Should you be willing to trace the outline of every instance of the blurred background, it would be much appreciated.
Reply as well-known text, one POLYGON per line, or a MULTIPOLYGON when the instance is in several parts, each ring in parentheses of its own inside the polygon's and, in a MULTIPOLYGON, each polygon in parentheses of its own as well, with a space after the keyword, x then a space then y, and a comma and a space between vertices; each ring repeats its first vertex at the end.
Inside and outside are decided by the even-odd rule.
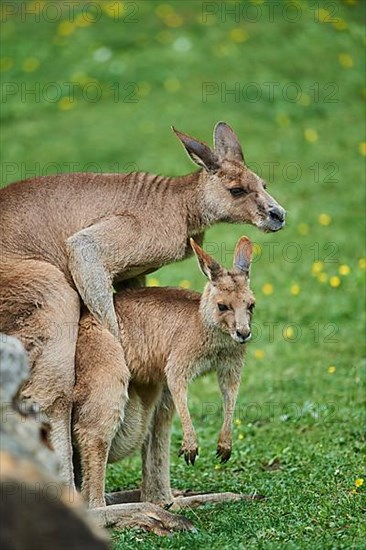
MULTIPOLYGON (((195 169, 170 129, 170 125, 211 144, 214 124, 221 119, 233 126, 241 141, 247 163, 268 182, 269 192, 288 210, 288 224, 281 233, 266 235, 252 227, 218 226, 207 231, 206 249, 228 266, 238 237, 246 233, 255 243, 256 258, 252 269, 252 287, 256 295, 255 336, 249 347, 237 413, 233 459, 226 467, 215 465, 213 453, 221 419, 217 382, 211 376, 192 385, 190 403, 202 450, 196 469, 187 469, 175 456, 179 446, 180 425, 174 425, 172 483, 198 489, 256 490, 273 497, 272 502, 250 511, 244 532, 234 521, 244 511, 232 505, 226 515, 213 517, 210 511, 200 512, 205 524, 228 534, 227 547, 234 536, 249 541, 270 538, 278 542, 305 536, 314 541, 355 536, 359 528, 357 509, 365 469, 360 457, 365 440, 361 430, 364 418, 363 309, 365 257, 364 244, 364 165, 366 149, 363 121, 366 92, 363 79, 365 2, 354 0, 308 2, 299 0, 269 1, 137 1, 51 2, 38 0, 29 2, 3 1, 0 8, 3 25, 0 67, 2 79, 1 185, 36 175, 75 171, 144 171, 179 176, 195 169), (287 513, 272 516, 274 502, 287 513), (207 414, 207 403, 215 403, 214 413, 207 414), (347 531, 341 518, 349 515, 347 531)), ((174 285, 201 290, 205 282, 193 260, 166 267, 149 277, 149 285, 174 285)), ((136 458, 109 468, 109 489, 137 485, 140 474, 140 461, 136 458)), ((126 545, 129 534, 116 538, 126 545)), ((202 543, 213 544, 208 532, 202 543)))

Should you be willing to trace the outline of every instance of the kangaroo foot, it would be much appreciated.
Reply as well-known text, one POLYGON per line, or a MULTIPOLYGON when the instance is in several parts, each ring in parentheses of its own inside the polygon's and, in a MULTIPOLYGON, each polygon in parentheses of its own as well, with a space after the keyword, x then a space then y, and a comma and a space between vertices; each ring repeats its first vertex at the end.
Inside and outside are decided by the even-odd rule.
POLYGON ((105 494, 106 504, 111 505, 129 503, 137 503, 141 501, 141 491, 138 489, 134 490, 130 490, 118 491, 105 494))
POLYGON ((184 517, 170 513, 158 506, 148 503, 128 503, 124 504, 117 504, 104 507, 91 509, 89 512, 99 525, 103 527, 109 527, 121 530, 127 528, 139 528, 147 531, 151 531, 160 536, 167 535, 175 531, 188 531, 195 532, 196 530, 191 521, 184 517))
POLYGON ((192 508, 204 505, 205 504, 213 504, 227 502, 232 502, 244 500, 261 500, 265 498, 263 495, 253 494, 254 495, 239 494, 230 492, 218 493, 206 493, 184 492, 174 491, 173 493, 175 498, 171 505, 166 506, 166 509, 173 510, 179 510, 187 508, 192 508))

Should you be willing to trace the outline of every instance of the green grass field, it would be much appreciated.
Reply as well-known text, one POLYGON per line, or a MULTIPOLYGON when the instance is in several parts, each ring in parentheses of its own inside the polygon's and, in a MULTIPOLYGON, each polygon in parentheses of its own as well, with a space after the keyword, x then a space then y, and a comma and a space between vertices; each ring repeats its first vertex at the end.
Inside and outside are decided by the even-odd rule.
MULTIPOLYGON (((148 1, 131 2, 96 2, 85 12, 80 11, 85 2, 76 2, 74 21, 66 12, 46 11, 47 2, 28 2, 29 14, 21 2, 3 2, 2 94, 2 185, 36 174, 73 170, 123 171, 136 169, 172 175, 187 173, 194 169, 170 130, 171 125, 210 143, 214 123, 221 119, 232 125, 240 137, 248 164, 259 169, 271 192, 288 210, 288 226, 278 234, 263 235, 254 227, 218 226, 207 231, 207 249, 229 266, 236 239, 244 233, 255 241, 257 254, 252 270, 252 286, 257 298, 255 337, 248 348, 234 431, 234 450, 229 464, 222 466, 215 461, 215 446, 221 422, 220 399, 215 376, 197 380, 190 389, 190 407, 200 443, 200 457, 193 469, 177 457, 182 430, 176 420, 172 440, 172 486, 203 491, 257 492, 268 497, 265 501, 208 507, 186 513, 199 529, 197 534, 178 534, 164 539, 134 530, 113 534, 114 548, 230 549, 259 548, 365 548, 364 521, 366 477, 365 455, 364 272, 365 268, 364 199, 364 164, 366 149, 364 133, 363 28, 365 2, 356 0, 325 2, 272 2, 259 0, 250 2, 148 1), (218 412, 206 414, 208 403, 218 412), (9 4, 17 13, 9 15, 9 4)), ((200 291, 205 282, 193 260, 162 268, 150 278, 150 284, 190 286, 200 291)), ((107 468, 109 490, 138 486, 141 463, 138 456, 107 468)))

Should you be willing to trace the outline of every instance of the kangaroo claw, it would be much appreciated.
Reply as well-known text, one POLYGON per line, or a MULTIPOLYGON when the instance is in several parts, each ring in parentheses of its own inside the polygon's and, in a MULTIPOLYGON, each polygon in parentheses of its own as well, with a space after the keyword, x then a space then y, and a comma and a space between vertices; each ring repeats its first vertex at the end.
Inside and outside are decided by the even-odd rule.
POLYGON ((184 455, 184 459, 187 465, 192 464, 190 465, 194 465, 197 457, 199 453, 198 454, 198 449, 197 447, 193 449, 187 449, 183 446, 182 446, 178 454, 178 456, 180 456, 184 455))
POLYGON ((224 448, 220 446, 218 446, 216 454, 216 457, 220 459, 220 461, 222 464, 228 462, 231 456, 231 449, 227 448, 224 448))

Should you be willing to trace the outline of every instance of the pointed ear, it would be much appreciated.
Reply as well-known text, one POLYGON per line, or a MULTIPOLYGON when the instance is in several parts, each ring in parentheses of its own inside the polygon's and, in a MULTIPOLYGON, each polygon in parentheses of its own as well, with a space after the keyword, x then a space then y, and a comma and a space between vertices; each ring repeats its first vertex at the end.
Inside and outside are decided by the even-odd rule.
POLYGON ((236 246, 234 256, 233 267, 241 272, 249 274, 252 258, 253 251, 253 247, 251 242, 249 238, 244 236, 239 239, 236 246))
POLYGON ((216 154, 212 151, 208 145, 187 135, 180 132, 173 127, 172 129, 178 138, 182 143, 191 159, 198 165, 202 167, 209 172, 216 172, 220 165, 219 160, 216 154))
POLYGON ((197 259, 201 270, 204 275, 213 283, 224 271, 220 264, 209 255, 191 238, 190 243, 193 250, 197 259))
POLYGON ((235 160, 244 163, 244 157, 240 143, 238 138, 233 130, 229 125, 224 122, 218 122, 215 127, 214 132, 214 138, 215 150, 220 160, 226 159, 229 160, 235 160))

